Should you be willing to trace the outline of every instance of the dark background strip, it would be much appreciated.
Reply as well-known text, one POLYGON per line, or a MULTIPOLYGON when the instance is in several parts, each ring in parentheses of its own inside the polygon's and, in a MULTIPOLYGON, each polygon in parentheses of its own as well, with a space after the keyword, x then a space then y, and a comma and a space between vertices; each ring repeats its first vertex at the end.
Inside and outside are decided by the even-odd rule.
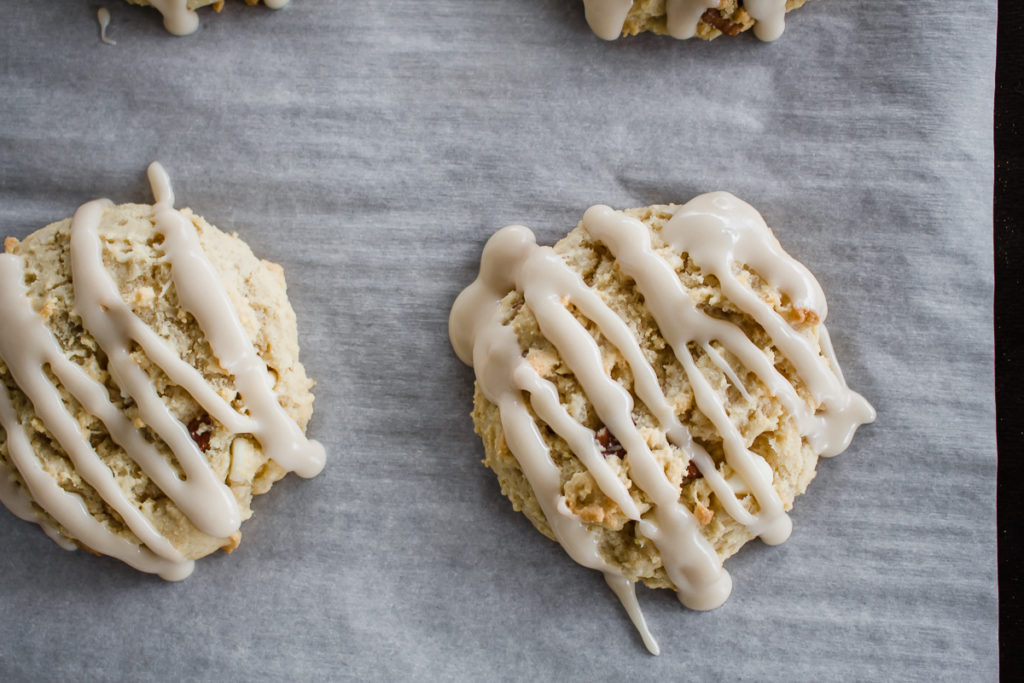
POLYGON ((1024 110, 1024 8, 1018 0, 1001 0, 998 33, 998 58, 995 109, 995 192, 994 197, 996 392, 999 463, 998 488, 1001 676, 1003 680, 1020 680, 1024 673, 1024 616, 1024 581, 1021 576, 1024 554, 1024 503, 1021 484, 1024 480, 1024 345, 1024 319, 1019 313, 1023 295, 1021 262, 1024 257, 1024 141, 1020 115, 1024 110))

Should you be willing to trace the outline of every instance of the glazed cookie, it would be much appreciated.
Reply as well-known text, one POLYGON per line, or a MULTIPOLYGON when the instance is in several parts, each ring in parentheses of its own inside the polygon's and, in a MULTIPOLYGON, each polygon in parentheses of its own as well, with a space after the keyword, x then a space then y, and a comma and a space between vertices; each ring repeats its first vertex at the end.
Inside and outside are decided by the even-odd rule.
POLYGON ((708 41, 723 34, 733 36, 752 28, 759 39, 772 42, 783 34, 785 12, 801 7, 807 0, 583 0, 588 23, 597 35, 608 41, 623 35, 634 35, 646 31, 684 39, 696 36, 708 41))
MULTIPOLYGON (((125 0, 131 4, 155 7, 164 17, 164 24, 169 32, 176 35, 186 35, 195 31, 198 27, 198 18, 195 9, 211 5, 218 12, 224 7, 224 0, 125 0)), ((272 9, 278 9, 288 4, 289 0, 263 0, 264 5, 272 9)), ((245 0, 246 4, 251 6, 259 4, 260 0, 245 0)))
POLYGON ((787 539, 792 525, 786 512, 814 476, 818 455, 833 456, 847 447, 857 426, 874 420, 874 410, 861 396, 848 389, 834 357, 824 324, 826 305, 821 288, 806 268, 785 254, 757 210, 726 192, 701 195, 683 206, 667 205, 618 212, 600 205, 587 210, 581 223, 553 248, 539 247, 527 227, 510 226, 493 235, 484 250, 478 279, 457 298, 450 316, 450 336, 458 356, 476 370, 473 422, 484 443, 485 464, 496 473, 504 494, 546 535, 562 544, 575 561, 603 572, 653 652, 658 651, 637 608, 634 582, 676 590, 685 606, 703 610, 720 606, 731 592, 731 581, 721 562, 756 536, 773 545, 787 539))
POLYGON ((187 209, 177 211, 164 169, 155 163, 149 169, 156 202, 154 206, 93 201, 80 207, 73 218, 52 224, 20 241, 7 237, 0 260, 0 483, 0 500, 19 517, 39 523, 57 543, 115 557, 139 569, 174 581, 188 576, 196 559, 222 548, 230 552, 240 541, 239 523, 251 516, 250 501, 291 470, 310 478, 324 467, 324 448, 303 436, 313 406, 312 385, 300 363, 295 316, 287 298, 282 268, 256 258, 244 242, 217 229, 187 209))

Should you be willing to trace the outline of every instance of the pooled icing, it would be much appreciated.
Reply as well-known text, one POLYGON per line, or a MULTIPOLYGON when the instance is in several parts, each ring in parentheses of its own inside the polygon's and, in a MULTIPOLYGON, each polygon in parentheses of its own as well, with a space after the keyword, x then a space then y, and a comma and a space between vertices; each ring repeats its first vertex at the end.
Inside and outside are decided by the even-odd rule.
POLYGON ((325 462, 323 446, 307 438, 279 404, 268 378, 268 369, 253 347, 217 271, 202 250, 194 225, 172 206, 174 199, 166 172, 155 162, 148 170, 154 194, 153 220, 181 307, 194 317, 223 369, 232 377, 245 408, 245 415, 231 406, 165 341, 136 316, 121 297, 115 282, 103 266, 103 243, 97 231, 110 200, 94 200, 78 208, 72 221, 69 248, 75 311, 107 359, 108 372, 123 394, 136 406, 141 420, 171 450, 182 476, 124 413, 110 401, 108 389, 68 358, 27 297, 21 258, 13 254, 0 254, 0 357, 41 421, 82 477, 119 516, 138 542, 116 534, 94 518, 78 495, 64 490, 42 467, 17 416, 7 389, 0 387, 0 422, 6 434, 9 458, 30 493, 15 485, 10 467, 0 468, 0 501, 19 516, 45 525, 27 501, 31 499, 63 528, 67 536, 102 554, 114 556, 135 567, 173 581, 187 577, 194 566, 165 538, 129 499, 82 431, 46 371, 88 412, 102 422, 110 437, 201 531, 217 538, 231 537, 240 527, 241 515, 234 494, 214 472, 201 449, 160 398, 147 373, 130 357, 135 345, 228 432, 254 436, 268 456, 285 469, 309 478, 318 474, 325 462))
MULTIPOLYGON (((150 5, 156 9, 163 15, 165 28, 174 35, 187 35, 197 31, 199 20, 196 12, 188 8, 188 0, 148 0, 150 5)), ((264 4, 270 9, 279 9, 288 4, 289 0, 264 0, 264 4)))
MULTIPOLYGON (((633 4, 633 0, 583 0, 588 23, 596 35, 605 40, 614 40, 621 35, 627 16, 633 4)), ((706 10, 719 8, 719 0, 666 0, 666 18, 668 34, 677 39, 686 39, 694 36, 701 17, 706 10)), ((754 33, 762 41, 774 41, 783 34, 786 10, 786 0, 744 0, 744 6, 748 13, 755 20, 754 33)))
POLYGON ((530 229, 511 225, 492 235, 483 252, 479 276, 456 300, 449 319, 450 338, 458 357, 474 368, 480 391, 499 409, 503 435, 534 492, 556 539, 576 562, 603 572, 653 653, 658 649, 639 612, 631 583, 598 552, 596 535, 566 505, 558 470, 531 412, 566 442, 600 487, 656 546, 682 604, 705 611, 721 605, 730 595, 732 581, 692 512, 679 501, 679 489, 671 483, 631 418, 633 396, 605 371, 596 340, 568 309, 569 303, 621 352, 633 376, 633 391, 655 417, 673 445, 682 450, 697 467, 726 513, 768 544, 786 541, 793 527, 773 483, 772 469, 762 457, 748 449, 722 402, 696 364, 690 345, 701 347, 742 395, 748 393, 737 374, 711 344, 715 341, 761 382, 784 406, 811 447, 820 455, 835 455, 847 447, 857 426, 874 420, 875 412, 863 397, 848 388, 835 363, 823 324, 821 328, 823 354, 736 276, 737 267, 744 264, 790 299, 794 307, 813 313, 823 323, 827 311, 822 290, 809 271, 782 250, 757 210, 726 192, 703 194, 677 209, 660 236, 673 253, 683 255, 720 282, 723 296, 758 323, 821 407, 813 410, 756 344, 736 325, 704 313, 693 302, 670 264, 653 248, 649 229, 639 220, 604 206, 593 206, 584 214, 583 229, 610 252, 621 272, 633 280, 660 332, 685 371, 698 408, 721 435, 725 460, 733 473, 727 480, 674 412, 630 327, 551 248, 538 246, 530 229), (551 342, 580 385, 600 421, 625 449, 630 478, 654 505, 643 515, 598 449, 596 432, 573 419, 559 401, 557 389, 524 359, 514 330, 502 322, 499 301, 511 291, 520 291, 545 338, 551 342), (749 512, 738 497, 749 493, 757 502, 757 512, 749 512))

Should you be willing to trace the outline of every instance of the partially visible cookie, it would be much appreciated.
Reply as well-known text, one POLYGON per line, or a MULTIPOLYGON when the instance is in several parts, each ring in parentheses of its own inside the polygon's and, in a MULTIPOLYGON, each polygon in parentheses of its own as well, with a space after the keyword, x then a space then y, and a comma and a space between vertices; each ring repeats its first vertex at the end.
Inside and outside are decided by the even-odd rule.
POLYGON ((0 262, 0 446, 0 499, 18 515, 40 524, 56 540, 120 559, 140 569, 174 579, 187 577, 194 559, 239 545, 239 523, 251 515, 250 501, 289 471, 312 477, 324 466, 323 448, 303 435, 313 407, 312 384, 300 362, 296 324, 280 266, 256 258, 244 241, 220 231, 187 209, 176 212, 164 172, 156 164, 150 171, 158 201, 155 206, 90 201, 71 218, 48 226, 20 241, 8 237, 0 262))
POLYGON ((760 40, 771 41, 780 37, 784 29, 784 13, 802 6, 807 0, 583 0, 588 21, 593 30, 603 39, 611 40, 623 35, 634 35, 647 31, 683 39, 696 36, 709 41, 721 35, 735 36, 752 28, 760 40))
POLYGON ((822 290, 808 271, 784 252, 756 210, 732 195, 720 192, 700 196, 683 206, 665 205, 617 212, 602 206, 589 208, 582 222, 552 248, 537 246, 530 231, 518 225, 502 229, 487 242, 478 279, 459 296, 452 309, 449 333, 458 356, 475 368, 474 426, 483 439, 486 465, 496 473, 503 492, 541 532, 561 543, 576 562, 603 572, 652 646, 630 589, 634 582, 676 590, 683 604, 696 609, 717 608, 728 596, 732 586, 721 562, 756 536, 773 545, 786 540, 792 527, 786 512, 813 478, 818 457, 844 451, 858 425, 874 420, 874 411, 862 397, 848 389, 837 366, 823 323, 827 311, 822 290))
MULTIPOLYGON (((198 27, 198 17, 194 10, 203 7, 212 5, 217 12, 221 11, 225 4, 225 0, 125 0, 131 4, 146 6, 152 6, 163 14, 165 26, 170 33, 177 35, 186 35, 195 31, 198 27)), ((264 4, 271 9, 278 9, 288 4, 289 0, 263 0, 264 4)), ((245 0, 246 4, 253 6, 259 4, 260 0, 245 0)))

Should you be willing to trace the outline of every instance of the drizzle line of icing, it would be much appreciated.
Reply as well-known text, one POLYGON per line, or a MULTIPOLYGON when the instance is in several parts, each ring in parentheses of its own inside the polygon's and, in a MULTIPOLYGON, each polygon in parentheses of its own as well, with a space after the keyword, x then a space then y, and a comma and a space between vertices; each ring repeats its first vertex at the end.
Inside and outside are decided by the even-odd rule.
POLYGON ((631 330, 551 248, 538 246, 530 229, 513 225, 496 232, 484 248, 479 277, 455 300, 449 323, 452 343, 458 357, 474 367, 481 392, 499 407, 505 441, 521 466, 557 539, 577 562, 603 572, 652 652, 657 649, 636 606, 631 583, 595 551, 596 536, 566 506, 557 469, 525 404, 571 447, 606 495, 654 542, 682 602, 693 609, 714 609, 728 598, 732 582, 690 510, 678 502, 678 493, 631 420, 632 396, 604 371, 596 341, 567 308, 570 302, 623 356, 634 377, 633 389, 664 429, 671 443, 681 449, 697 466, 728 515, 770 544, 782 543, 793 527, 772 484, 772 468, 758 455, 750 451, 688 349, 692 343, 703 349, 741 394, 749 395, 739 376, 712 343, 731 354, 780 400, 812 447, 823 454, 835 454, 846 448, 857 426, 874 419, 874 411, 861 396, 849 390, 836 368, 823 330, 824 357, 735 276, 734 265, 746 265, 791 300, 794 306, 826 318, 824 295, 811 274, 782 250, 757 211, 726 192, 701 195, 677 210, 660 235, 673 254, 685 254, 705 272, 718 278, 725 296, 762 326, 779 352, 791 361, 806 388, 823 407, 814 413, 763 352, 737 326, 699 311, 670 264, 655 251, 648 228, 642 222, 603 206, 592 207, 584 214, 583 229, 610 251, 622 273, 633 279, 660 331, 688 376, 697 406, 722 436, 726 461, 735 474, 727 480, 675 414, 631 330), (522 356, 514 331, 502 323, 498 302, 513 289, 521 292, 540 328, 576 378, 601 421, 625 449, 631 478, 655 505, 641 517, 635 503, 597 449, 595 432, 572 419, 558 401, 557 391, 522 356), (757 513, 748 512, 736 493, 749 491, 757 502, 757 513))
MULTIPOLYGON (((314 476, 324 467, 324 450, 318 442, 308 440, 278 402, 268 378, 267 367, 255 352, 217 273, 202 250, 195 227, 173 207, 173 195, 166 172, 155 162, 148 170, 157 204, 153 208, 155 231, 164 238, 162 246, 181 307, 192 314, 223 368, 232 376, 248 415, 240 414, 214 391, 195 368, 181 360, 175 351, 132 312, 103 266, 102 243, 98 230, 104 212, 112 205, 107 199, 89 202, 76 211, 70 231, 70 259, 75 299, 74 308, 108 360, 107 369, 120 390, 136 404, 140 417, 172 452, 185 477, 180 476, 153 444, 110 400, 106 388, 68 358, 27 298, 21 261, 15 254, 0 254, 0 317, 6 321, 0 336, 0 357, 46 428, 72 462, 77 472, 122 519, 144 547, 118 536, 93 518, 78 495, 63 490, 43 469, 33 453, 24 427, 19 425, 7 389, 0 390, 0 414, 11 458, 36 504, 52 516, 69 534, 91 549, 118 558, 139 569, 173 580, 186 578, 193 567, 128 499, 65 405, 45 368, 88 413, 100 419, 111 438, 202 532, 221 539, 233 535, 241 523, 237 502, 229 488, 215 475, 201 450, 159 397, 146 372, 131 359, 132 344, 137 344, 170 380, 188 392, 205 411, 234 434, 252 434, 277 464, 304 477, 314 476)), ((22 518, 40 521, 27 501, 28 496, 11 484, 10 470, 0 472, 0 500, 22 518)))
POLYGON ((770 42, 778 39, 783 34, 785 26, 786 0, 745 0, 745 6, 748 13, 755 20, 754 33, 760 40, 770 42))
MULTIPOLYGON (((199 24, 199 19, 196 12, 188 8, 188 0, 149 0, 149 3, 163 15, 164 25, 167 31, 175 35, 187 35, 196 31, 199 24)), ((289 0, 264 0, 264 4, 270 9, 279 9, 288 4, 289 0)))
POLYGON ((164 236, 164 251, 172 266, 172 276, 178 297, 183 308, 194 316, 223 368, 234 376, 236 387, 255 423, 250 431, 279 465, 304 477, 313 477, 323 469, 326 454, 321 444, 306 439, 301 430, 282 408, 270 384, 266 364, 258 355, 243 327, 215 268, 205 256, 194 227, 181 213, 173 209, 174 197, 167 174, 159 164, 155 163, 149 167, 148 173, 156 201, 154 208, 157 232, 164 236))
MULTIPOLYGON (((626 20, 634 0, 583 0, 588 23, 596 35, 605 40, 614 40, 621 35, 626 20)), ((719 8, 719 0, 666 0, 667 33, 676 39, 688 39, 695 35, 700 18, 706 10, 719 8)), ((744 8, 755 21, 754 32, 759 39, 770 42, 779 38, 783 33, 785 24, 786 0, 744 0, 744 8)))

